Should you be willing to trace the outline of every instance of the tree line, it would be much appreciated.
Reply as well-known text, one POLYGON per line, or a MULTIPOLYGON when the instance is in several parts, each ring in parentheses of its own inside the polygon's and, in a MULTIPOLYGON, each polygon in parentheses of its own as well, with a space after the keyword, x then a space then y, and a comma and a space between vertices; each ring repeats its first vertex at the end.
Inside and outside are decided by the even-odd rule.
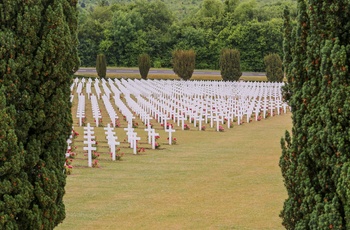
POLYGON ((171 12, 167 4, 160 0, 138 0, 133 2, 101 4, 79 8, 78 36, 79 42, 78 52, 82 66, 95 66, 97 54, 105 54, 108 66, 134 67, 138 65, 138 55, 145 53, 151 57, 151 66, 156 68, 165 67, 172 67, 171 59, 173 50, 193 50, 196 55, 196 69, 219 69, 220 55, 223 49, 237 49, 240 53, 242 71, 265 71, 264 57, 272 52, 282 56, 283 52, 283 10, 287 5, 290 10, 292 20, 296 13, 296 4, 294 0, 264 1, 246 0, 242 1, 236 0, 204 0, 199 7, 190 14, 179 18, 171 12))

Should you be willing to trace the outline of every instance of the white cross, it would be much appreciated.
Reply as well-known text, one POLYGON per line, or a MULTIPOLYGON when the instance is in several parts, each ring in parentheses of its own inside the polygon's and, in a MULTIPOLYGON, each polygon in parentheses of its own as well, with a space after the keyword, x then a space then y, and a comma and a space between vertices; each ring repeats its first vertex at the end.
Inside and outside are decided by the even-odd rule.
POLYGON ((148 132, 148 143, 151 144, 151 135, 153 128, 152 130, 151 125, 148 124, 146 129, 143 130, 148 132))
POLYGON ((155 142, 155 137, 159 135, 159 133, 155 133, 155 131, 153 128, 151 135, 152 149, 155 149, 155 145, 156 141, 155 142))
POLYGON ((118 138, 114 136, 108 136, 107 138, 109 146, 110 146, 110 148, 112 155, 112 160, 115 161, 116 159, 116 152, 115 148, 117 145, 121 145, 119 144, 121 143, 116 141, 118 138))
POLYGON ((133 132, 135 130, 128 125, 128 127, 123 129, 125 130, 128 137, 128 141, 130 144, 130 136, 133 132))
POLYGON ((221 119, 220 118, 217 114, 216 118, 215 116, 214 119, 216 123, 216 128, 218 132, 219 130, 219 124, 221 123, 219 123, 221 119))
POLYGON ((203 119, 202 114, 200 114, 197 118, 197 119, 199 122, 199 128, 198 126, 200 132, 202 129, 202 121, 204 121, 204 117, 203 119))
POLYGON ((88 151, 88 167, 92 167, 92 151, 97 149, 95 148, 97 147, 94 147, 91 145, 96 143, 95 141, 87 140, 89 141, 84 141, 84 144, 87 144, 87 147, 83 147, 83 149, 88 151))
POLYGON ((120 142, 115 141, 118 139, 118 138, 114 136, 115 134, 115 132, 113 132, 113 128, 109 126, 111 125, 109 123, 105 129, 104 127, 104 130, 108 131, 104 133, 107 135, 106 138, 108 140, 108 144, 110 147, 110 148, 112 155, 112 160, 114 161, 116 160, 115 147, 116 145, 120 145, 120 142))
POLYGON ((164 127, 165 131, 166 130, 167 122, 167 120, 169 120, 166 114, 164 114, 161 116, 164 127))
POLYGON ((172 128, 169 124, 169 128, 164 131, 169 133, 169 145, 172 145, 172 133, 176 131, 177 130, 173 129, 172 128))
POLYGON ((186 118, 184 116, 180 115, 179 119, 178 117, 179 121, 183 122, 181 124, 182 130, 184 130, 184 126, 186 118))
POLYGON ((130 137, 131 144, 130 142, 131 149, 132 147, 133 149, 133 153, 136 154, 137 154, 137 141, 141 140, 141 138, 139 137, 137 137, 137 133, 132 133, 130 137))

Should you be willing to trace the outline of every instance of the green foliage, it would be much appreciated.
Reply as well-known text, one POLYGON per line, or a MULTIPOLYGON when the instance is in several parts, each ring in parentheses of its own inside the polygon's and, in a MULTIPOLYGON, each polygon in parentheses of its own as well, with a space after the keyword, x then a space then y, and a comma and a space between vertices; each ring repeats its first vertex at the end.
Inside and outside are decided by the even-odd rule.
POLYGON ((201 7, 198 12, 198 16, 210 18, 221 18, 224 12, 224 4, 219 0, 204 0, 201 7))
POLYGON ((294 20, 296 9, 294 0, 274 0, 268 1, 240 0, 204 0, 184 1, 180 3, 176 0, 169 1, 153 0, 140 0, 136 1, 122 0, 109 0, 109 5, 102 6, 97 1, 81 0, 80 3, 85 3, 85 8, 80 8, 79 17, 79 55, 83 66, 95 66, 95 58, 98 53, 104 53, 110 65, 117 66, 134 67, 138 65, 137 60, 140 53, 148 53, 157 65, 163 67, 171 67, 172 50, 180 49, 185 50, 193 49, 196 54, 196 67, 200 69, 219 69, 218 61, 220 57, 220 51, 224 48, 235 48, 241 51, 241 69, 245 71, 265 71, 263 57, 270 53, 277 53, 282 57, 283 23, 283 9, 288 6, 291 13, 291 21, 294 20))
POLYGON ((270 54, 264 57, 264 61, 266 69, 266 76, 268 80, 268 81, 277 82, 282 82, 283 80, 284 74, 282 68, 282 61, 279 55, 274 53, 272 54, 270 54))
POLYGON ((65 208, 63 202, 64 188, 66 181, 64 170, 65 154, 67 146, 66 141, 71 132, 72 126, 70 94, 70 86, 72 82, 72 74, 77 70, 79 63, 77 52, 77 12, 74 1, 59 0, 51 1, 28 1, 13 0, 1 2, 0 7, 0 37, 1 41, 0 56, 0 159, 0 229, 52 229, 65 219, 65 208))
POLYGON ((346 221, 345 229, 350 229, 350 179, 349 181, 350 175, 350 162, 346 162, 341 168, 340 176, 336 185, 337 187, 337 193, 343 205, 345 217, 345 223, 346 221))
POLYGON ((93 11, 89 11, 81 9, 80 8, 79 17, 78 37, 79 41, 79 55, 81 62, 81 66, 95 66, 96 62, 96 58, 97 54, 102 53, 107 53, 108 60, 112 60, 110 58, 109 52, 113 52, 112 44, 110 44, 109 39, 105 37, 108 35, 111 28, 112 12, 106 7, 95 7, 93 11))
POLYGON ((350 87, 349 69, 350 63, 349 29, 350 25, 350 1, 298 1, 298 20, 291 32, 292 25, 289 21, 288 11, 284 12, 286 16, 285 25, 284 62, 288 84, 285 94, 293 111, 293 122, 292 137, 288 132, 282 142, 282 153, 280 164, 288 197, 285 201, 281 215, 285 229, 349 229, 350 225, 349 200, 349 192, 350 132, 350 87))
POLYGON ((240 52, 236 49, 223 49, 221 53, 220 60, 220 65, 221 75, 224 81, 237 81, 242 75, 242 73, 240 67, 240 52))
POLYGON ((143 79, 147 79, 148 73, 150 69, 151 65, 151 63, 150 56, 147 54, 141 54, 139 57, 138 62, 140 74, 142 78, 143 79))
POLYGON ((256 0, 251 0, 249 1, 244 1, 239 4, 235 9, 234 12, 233 17, 238 24, 238 22, 251 21, 255 19, 258 19, 258 11, 257 4, 256 0))
POLYGON ((97 54, 96 63, 96 69, 97 73, 100 78, 106 78, 107 66, 106 58, 104 54, 99 54, 98 56, 97 54))
POLYGON ((13 106, 7 108, 4 86, 0 87, 0 179, 1 177, 0 184, 1 189, 0 192, 0 214, 1 218, 0 225, 0 229, 15 229, 17 225, 15 217, 21 214, 21 209, 18 207, 28 208, 30 204, 30 200, 32 199, 32 193, 28 193, 31 189, 31 185, 28 180, 26 174, 22 169, 24 167, 25 163, 23 146, 18 144, 18 139, 15 133, 15 122, 14 117, 15 111, 13 106))
POLYGON ((196 56, 194 51, 192 50, 175 50, 172 55, 173 59, 172 58, 173 68, 174 72, 182 79, 184 80, 188 80, 191 78, 195 68, 195 60, 196 56))

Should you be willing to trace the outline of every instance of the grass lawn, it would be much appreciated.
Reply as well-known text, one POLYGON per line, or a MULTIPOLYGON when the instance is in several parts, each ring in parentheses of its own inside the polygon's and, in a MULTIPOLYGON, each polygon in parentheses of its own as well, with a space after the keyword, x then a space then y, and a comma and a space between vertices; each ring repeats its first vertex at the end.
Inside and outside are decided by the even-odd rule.
MULTIPOLYGON (((261 120, 228 129, 225 126, 225 132, 216 132, 210 128, 205 131, 195 131, 192 125, 191 130, 183 131, 175 125, 176 131, 173 135, 178 140, 176 145, 168 145, 165 132, 159 124, 152 122, 161 137, 159 141, 161 148, 153 151, 145 141, 147 136, 143 126, 135 130, 142 138, 139 146, 147 148, 145 152, 135 155, 124 140, 125 134, 123 127, 114 129, 121 142, 121 152, 126 153, 121 161, 112 162, 102 136, 104 131, 102 127, 95 127, 95 133, 99 142, 100 168, 87 168, 87 159, 81 151, 73 161, 73 173, 67 177, 66 193, 64 200, 66 207, 66 220, 56 228, 60 230, 67 229, 165 229, 283 229, 279 215, 286 193, 278 164, 281 153, 280 140, 286 129, 291 130, 291 120, 290 113, 261 120)), ((74 129, 80 134, 75 141, 78 152, 83 150, 83 130, 81 126, 74 129)), ((72 111, 75 125, 76 101, 75 97, 72 111)), ((88 113, 91 109, 87 107, 87 118, 92 117, 88 113)), ((127 125, 122 122, 122 127, 127 125)))

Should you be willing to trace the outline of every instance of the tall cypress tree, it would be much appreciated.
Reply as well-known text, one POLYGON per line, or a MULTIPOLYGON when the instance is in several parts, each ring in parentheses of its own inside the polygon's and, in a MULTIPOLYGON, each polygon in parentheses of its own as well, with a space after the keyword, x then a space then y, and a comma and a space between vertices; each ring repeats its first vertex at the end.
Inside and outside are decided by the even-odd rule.
POLYGON ((98 54, 96 60, 96 69, 97 73, 100 78, 106 78, 107 66, 106 58, 104 54, 98 54))
POLYGON ((4 92, 4 87, 0 87, 0 92, 0 178, 1 176, 0 185, 0 229, 15 229, 17 225, 14 218, 21 213, 21 209, 25 208, 29 208, 30 200, 32 195, 27 191, 30 189, 31 185, 28 180, 26 173, 22 171, 24 164, 24 154, 23 147, 18 144, 18 140, 14 128, 14 122, 13 117, 15 113, 13 106, 10 107, 6 106, 6 100, 4 92))
POLYGON ((140 54, 138 58, 138 65, 140 74, 142 79, 147 79, 148 74, 151 66, 151 62, 150 57, 148 54, 144 53, 142 54, 140 54))
POLYGON ((285 64, 288 83, 285 94, 292 109, 293 117, 292 136, 287 131, 285 137, 281 142, 282 146, 282 155, 280 161, 280 165, 288 195, 281 213, 283 224, 287 229, 350 229, 350 198, 349 187, 350 181, 350 80, 349 70, 350 62, 350 2, 345 0, 312 0, 308 1, 298 0, 298 20, 292 32, 286 26, 285 35, 285 64))
POLYGON ((77 55, 77 19, 76 0, 38 0, 34 1, 10 0, 1 1, 0 8, 0 87, 4 87, 0 95, 1 103, 0 116, 5 117, 9 124, 5 127, 2 121, 0 127, 4 127, 5 138, 1 144, 0 175, 1 183, 6 189, 0 188, 0 228, 9 229, 52 229, 65 219, 65 210, 63 202, 64 189, 66 176, 64 172, 65 152, 67 146, 66 141, 70 133, 72 123, 70 97, 70 86, 72 82, 72 75, 77 69, 79 63, 77 55), (6 170, 9 163, 14 165, 14 170, 6 170), (14 186, 21 188, 9 187, 9 182, 14 186))

